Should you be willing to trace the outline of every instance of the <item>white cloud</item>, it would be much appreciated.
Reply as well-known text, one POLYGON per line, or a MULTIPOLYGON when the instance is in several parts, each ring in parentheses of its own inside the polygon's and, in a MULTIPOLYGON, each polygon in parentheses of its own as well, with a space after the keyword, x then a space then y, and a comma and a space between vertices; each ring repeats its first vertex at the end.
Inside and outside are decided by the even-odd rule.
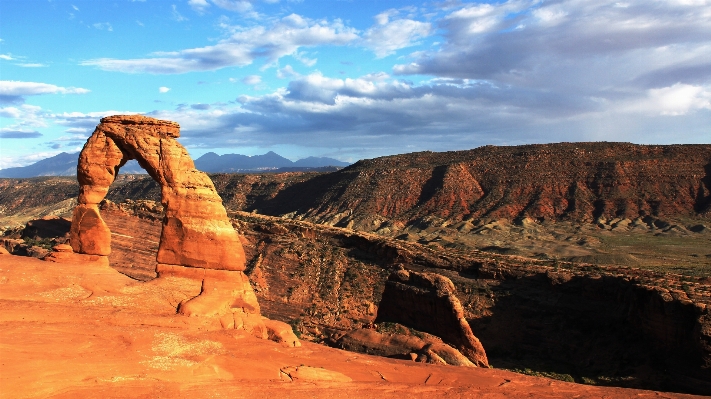
POLYGON ((494 4, 465 4, 455 9, 436 23, 446 39, 442 45, 429 50, 413 53, 411 62, 397 65, 392 70, 397 75, 413 74, 484 82, 500 89, 496 101, 503 105, 518 106, 530 96, 537 96, 542 108, 537 116, 586 118, 590 115, 609 116, 610 120, 634 113, 645 112, 663 116, 686 115, 708 108, 708 89, 711 85, 711 4, 696 2, 657 1, 653 8, 645 0, 631 0, 622 4, 612 1, 588 0, 564 0, 553 2, 540 2, 536 0, 511 0, 494 4), (566 99, 562 106, 556 99, 566 99))
POLYGON ((252 10, 252 5, 250 1, 242 0, 211 0, 216 6, 230 11, 234 11, 243 13, 252 10))
POLYGON ((215 70, 232 66, 244 66, 252 64, 255 60, 261 58, 265 60, 266 65, 272 65, 282 57, 297 54, 299 48, 323 45, 344 45, 352 42, 358 38, 355 30, 344 26, 341 21, 314 21, 293 14, 275 22, 268 28, 261 26, 238 30, 228 38, 220 41, 216 45, 173 52, 160 52, 149 58, 124 60, 107 58, 88 60, 80 64, 87 66, 95 66, 103 70, 138 73, 172 74, 199 71, 215 70))
POLYGON ((16 64, 16 65, 27 68, 34 68, 43 67, 47 67, 47 65, 39 63, 19 63, 21 64, 16 64))
POLYGON ((286 65, 285 67, 278 69, 276 74, 279 79, 282 79, 296 77, 300 76, 301 75, 296 72, 295 72, 291 65, 286 65))
POLYGON ((2 80, 4 81, 0 81, 0 103, 12 103, 23 102, 25 96, 48 94, 85 94, 90 92, 88 89, 71 87, 67 88, 45 83, 2 80))
POLYGON ((77 7, 78 6, 72 5, 72 7, 75 11, 79 11, 79 8, 77 7))
POLYGON ((4 123, 4 128, 20 131, 34 130, 38 128, 46 128, 49 124, 47 121, 48 114, 41 107, 31 105, 23 104, 14 108, 13 106, 0 108, 0 117, 4 118, 13 119, 12 123, 4 123))
POLYGON ((309 67, 313 67, 317 62, 317 59, 313 59, 306 57, 305 52, 296 52, 291 55, 295 58, 295 59, 299 61, 303 64, 309 67))
POLYGON ((16 60, 9 54, 0 54, 0 59, 4 60, 8 60, 8 61, 12 60, 16 60))
POLYGON ((162 86, 164 87, 159 87, 158 91, 161 93, 166 93, 171 90, 169 89, 171 88, 166 87, 162 86))
POLYGON ((647 111, 664 115, 678 116, 687 114, 691 112, 704 109, 711 110, 711 86, 705 87, 678 83, 672 86, 655 89, 649 89, 648 94, 647 101, 640 101, 638 106, 641 111, 647 111))
POLYGON ((377 24, 380 25, 386 25, 390 19, 392 17, 398 14, 399 13, 396 9, 391 9, 376 15, 374 18, 375 19, 377 24))
POLYGON ((62 151, 43 151, 41 152, 36 152, 31 154, 18 156, 7 156, 3 153, 3 157, 0 157, 0 169, 5 169, 5 168, 26 166, 35 162, 57 155, 62 151))
POLYGON ((102 30, 113 31, 113 29, 112 25, 108 22, 104 22, 102 23, 95 23, 92 25, 95 29, 102 30))
POLYGON ((178 12, 176 4, 173 4, 172 7, 172 18, 176 21, 181 22, 189 20, 178 12))
POLYGON ((261 77, 258 75, 250 75, 245 77, 241 80, 243 84, 250 85, 255 85, 261 83, 261 77))
POLYGON ((196 12, 201 13, 205 12, 205 10, 211 5, 205 0, 188 0, 188 3, 196 12))
POLYGON ((430 35, 432 30, 430 24, 408 19, 400 19, 389 22, 388 19, 389 14, 379 14, 376 18, 378 24, 365 32, 363 39, 364 45, 374 51, 377 57, 381 58, 394 53, 398 49, 409 47, 417 44, 417 40, 430 35))

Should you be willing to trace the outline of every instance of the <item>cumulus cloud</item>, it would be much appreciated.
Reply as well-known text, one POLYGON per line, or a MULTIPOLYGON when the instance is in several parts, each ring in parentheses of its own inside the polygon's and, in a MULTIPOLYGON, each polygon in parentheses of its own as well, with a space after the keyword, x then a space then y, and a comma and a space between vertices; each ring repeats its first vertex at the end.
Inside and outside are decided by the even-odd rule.
POLYGON ((111 24, 107 22, 102 22, 104 23, 95 23, 92 25, 95 29, 102 30, 113 31, 113 28, 111 24))
POLYGON ((162 86, 164 87, 159 87, 159 90, 158 88, 159 93, 166 93, 171 90, 169 89, 171 88, 166 87, 162 86))
POLYGON ((430 35, 432 31, 432 27, 430 23, 421 22, 409 19, 398 19, 390 21, 391 16, 398 15, 396 10, 390 10, 375 16, 376 25, 367 30, 363 37, 363 45, 373 50, 377 57, 381 58, 392 54, 397 50, 415 45, 419 39, 423 38, 430 35))
POLYGON ((278 69, 276 74, 279 79, 283 79, 301 76, 290 66, 292 65, 286 65, 285 67, 278 69))
POLYGON ((300 48, 321 45, 342 45, 350 43, 358 38, 355 30, 344 26, 340 20, 330 21, 316 21, 292 14, 274 22, 267 28, 263 26, 237 29, 229 38, 222 40, 215 45, 172 52, 164 52, 154 53, 151 57, 127 60, 104 58, 85 61, 80 64, 87 66, 94 66, 103 70, 136 73, 174 74, 195 71, 215 70, 232 66, 244 66, 252 64, 256 59, 264 59, 267 65, 271 65, 284 56, 296 54, 300 48))
MULTIPOLYGON (((183 128, 182 141, 188 145, 203 146, 210 141, 224 147, 249 145, 260 146, 283 144, 360 148, 364 151, 380 146, 401 145, 403 139, 434 148, 462 140, 464 132, 472 132, 472 120, 480 121, 476 128, 484 131, 500 124, 514 126, 524 118, 520 111, 538 106, 533 96, 522 96, 518 108, 497 102, 498 93, 489 85, 476 82, 441 80, 420 85, 389 79, 385 73, 371 74, 355 79, 336 79, 315 73, 292 80, 287 87, 263 96, 239 96, 239 107, 216 105, 203 109, 193 106, 172 111, 155 111, 152 116, 178 120, 183 128)), ((471 136, 469 142, 497 135, 483 132, 476 136, 471 136)), ((561 106, 572 107, 563 100, 558 100, 561 106)))
MULTIPOLYGON (((572 101, 578 108, 577 115, 606 112, 654 112, 664 115, 681 115, 707 109, 708 100, 706 87, 711 86, 711 4, 700 2, 658 1, 653 8, 645 0, 634 0, 626 2, 590 0, 564 0, 553 2, 540 2, 533 0, 510 0, 494 4, 468 4, 455 8, 436 23, 446 39, 442 45, 432 50, 413 53, 411 62, 397 65, 392 70, 397 75, 428 75, 443 78, 478 80, 499 88, 499 92, 517 96, 522 92, 540 95, 543 103, 554 97, 572 101)), ((500 101, 514 104, 519 101, 518 97, 502 97, 500 101)), ((549 107, 560 106, 556 100, 549 107)))
POLYGON ((199 13, 203 13, 211 5, 206 1, 208 0, 188 0, 188 3, 192 9, 199 13))
POLYGON ((237 98, 237 104, 196 104, 171 111, 155 111, 148 115, 179 121, 182 127, 181 141, 190 148, 290 145, 340 149, 341 153, 356 157, 369 157, 391 153, 394 147, 401 151, 462 149, 487 144, 519 144, 535 142, 608 140, 646 142, 698 142, 700 134, 706 134, 708 140, 707 127, 711 120, 711 113, 703 112, 711 107, 711 90, 705 86, 678 85, 644 91, 645 102, 641 105, 635 96, 622 95, 614 101, 568 93, 549 92, 535 87, 497 86, 492 81, 461 78, 436 78, 418 83, 395 79, 382 72, 365 75, 354 79, 338 79, 318 73, 295 77, 287 86, 265 95, 255 96, 243 95, 237 98), (693 125, 671 137, 667 133, 674 125, 673 120, 683 115, 693 121, 693 125))
POLYGON ((33 95, 52 94, 84 94, 89 93, 88 89, 71 87, 67 88, 45 83, 18 81, 1 80, 0 83, 0 104, 5 103, 20 103, 24 102, 24 97, 33 95))
POLYGON ((7 54, 0 54, 0 59, 10 61, 10 60, 14 60, 16 59, 11 56, 13 55, 7 54))
POLYGON ((243 84, 250 85, 255 85, 261 83, 261 77, 258 75, 250 75, 245 77, 241 80, 243 84))
POLYGON ((680 116, 685 115, 691 112, 704 109, 711 110, 711 85, 707 86, 697 86, 686 84, 678 83, 672 86, 648 90, 648 94, 646 99, 632 104, 631 109, 636 111, 643 112, 656 113, 662 115, 680 116))
MULTIPOLYGON (((657 7, 650 7, 646 1, 630 2, 627 7, 616 7, 617 2, 585 0, 563 0, 559 2, 539 4, 535 1, 510 0, 504 3, 468 5, 451 13, 439 22, 439 27, 445 31, 446 42, 440 50, 416 54, 414 62, 395 66, 395 72, 403 74, 423 73, 438 76, 477 79, 495 79, 512 83, 527 80, 532 84, 547 84, 554 87, 551 77, 561 78, 560 72, 565 72, 564 77, 589 78, 600 70, 612 70, 600 76, 609 84, 614 79, 633 79, 638 75, 677 62, 669 57, 683 53, 687 54, 711 43, 711 5, 681 6, 672 2, 659 2, 657 7), (659 57, 658 51, 665 51, 664 57, 659 57), (648 61, 658 61, 649 66, 648 61)), ((700 57, 709 62, 708 48, 700 57)))

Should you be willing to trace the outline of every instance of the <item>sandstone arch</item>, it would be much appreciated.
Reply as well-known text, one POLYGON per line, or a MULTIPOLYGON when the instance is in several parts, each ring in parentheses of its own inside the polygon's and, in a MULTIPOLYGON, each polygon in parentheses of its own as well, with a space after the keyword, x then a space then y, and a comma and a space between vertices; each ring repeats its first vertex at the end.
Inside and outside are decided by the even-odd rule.
POLYGON ((159 263, 199 268, 241 271, 245 269, 245 257, 240 241, 230 223, 225 210, 212 182, 206 174, 195 169, 194 164, 186 150, 176 139, 179 135, 179 124, 172 122, 134 115, 119 115, 103 118, 81 152, 78 163, 77 176, 80 186, 79 204, 74 212, 71 234, 71 244, 75 252, 96 255, 108 255, 110 251, 110 231, 99 215, 98 205, 106 195, 119 170, 128 160, 135 159, 161 186, 162 202, 166 211, 157 257, 159 263))
POLYGON ((265 339, 267 331, 261 317, 257 299, 245 274, 245 255, 237 234, 233 228, 212 182, 206 174, 195 169, 194 164, 186 150, 176 139, 179 135, 179 124, 172 122, 135 115, 118 115, 103 118, 80 153, 77 170, 77 177, 80 184, 79 203, 73 213, 70 242, 74 253, 105 256, 110 253, 111 233, 101 217, 98 206, 107 193, 119 170, 128 160, 135 159, 161 186, 162 198, 165 214, 157 258, 158 283, 165 277, 175 276, 202 281, 201 294, 180 304, 178 312, 192 316, 217 316, 223 328, 235 328, 248 330, 265 339))

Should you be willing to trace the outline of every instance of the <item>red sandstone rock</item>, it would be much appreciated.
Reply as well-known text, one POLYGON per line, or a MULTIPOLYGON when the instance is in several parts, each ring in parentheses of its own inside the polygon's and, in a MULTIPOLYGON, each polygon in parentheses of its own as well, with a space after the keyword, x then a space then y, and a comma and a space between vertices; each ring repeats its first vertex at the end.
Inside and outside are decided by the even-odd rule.
POLYGON ((73 248, 70 245, 66 244, 57 244, 59 245, 55 245, 52 249, 56 252, 73 252, 73 248))
MULTIPOLYGON (((194 164, 184 147, 175 140, 179 135, 179 125, 173 122, 133 115, 107 117, 102 119, 80 154, 77 170, 77 177, 80 184, 79 205, 75 208, 71 229, 71 247, 75 253, 106 256, 110 254, 111 232, 101 216, 98 205, 105 197, 120 168, 129 160, 136 159, 161 186, 162 197, 161 202, 165 210, 157 257, 158 286, 169 277, 193 279, 201 282, 201 290, 197 296, 185 298, 178 306, 178 313, 188 316, 202 317, 219 324, 222 328, 245 330, 260 338, 268 338, 268 330, 261 318, 259 305, 248 278, 244 275, 245 257, 242 245, 228 218, 221 199, 208 175, 195 169, 194 164)), ((57 261, 71 260, 72 255, 58 250, 48 260, 57 261)), ((281 339, 283 334, 273 333, 274 338, 281 339)), ((296 347, 298 339, 289 337, 296 347)))
POLYGON ((260 201, 244 210, 258 208, 261 213, 272 215, 296 214, 301 219, 372 231, 379 229, 382 220, 412 224, 429 217, 436 217, 448 222, 527 218, 538 218, 592 222, 598 217, 632 219, 649 215, 659 217, 710 216, 711 212, 711 193, 708 186, 711 145, 638 145, 627 143, 564 143, 517 146, 489 146, 463 151, 413 153, 362 160, 342 170, 295 184, 274 195, 272 200, 260 201))
POLYGON ((138 282, 98 263, 107 257, 76 254, 75 262, 51 263, 20 256, 0 256, 0 382, 0 396, 11 398, 150 398, 161 397, 203 399, 221 397, 277 398, 401 398, 405 397, 434 398, 484 397, 489 398, 627 398, 693 398, 689 395, 577 384, 523 375, 499 369, 454 367, 383 358, 339 350, 308 342, 301 347, 287 347, 234 330, 210 331, 200 327, 201 318, 176 315, 172 296, 189 296, 199 292, 199 284, 190 278, 167 277, 163 281, 174 281, 171 287, 138 282))
POLYGON ((289 324, 275 320, 270 320, 265 318, 263 321, 268 333, 269 337, 272 341, 278 342, 287 347, 298 347, 302 345, 294 333, 292 328, 289 324))
POLYGON ((74 252, 95 255, 109 256, 111 249, 110 245, 111 239, 111 233, 101 217, 97 203, 92 204, 81 204, 76 207, 74 211, 71 230, 71 245, 74 252))
POLYGON ((299 366, 297 367, 287 367, 280 369, 280 372, 288 376, 292 380, 301 380, 313 382, 318 381, 338 382, 342 383, 347 382, 352 382, 351 378, 341 373, 329 370, 307 366, 299 366))
POLYGON ((421 273, 403 270, 398 270, 390 275, 386 284, 375 322, 394 322, 436 335, 457 349, 479 367, 489 367, 485 351, 479 340, 474 335, 465 317, 462 306, 455 294, 456 290, 451 280, 443 276, 432 273, 421 273))
POLYGON ((221 270, 244 270, 244 252, 235 232, 230 224, 221 200, 208 176, 194 168, 194 164, 184 147, 175 140, 179 135, 179 127, 176 123, 140 116, 113 116, 104 118, 86 144, 80 155, 77 174, 80 185, 79 206, 75 212, 72 227, 72 246, 76 252, 108 256, 110 245, 110 234, 97 209, 96 205, 104 198, 120 167, 129 160, 136 159, 162 187, 162 203, 166 210, 157 259, 160 263, 221 270))
POLYGON ((398 357, 405 358, 408 354, 414 361, 435 364, 445 364, 457 366, 476 367, 469 359, 456 349, 433 337, 420 337, 412 335, 396 334, 383 334, 371 329, 356 329, 345 334, 334 344, 338 347, 353 351, 389 357, 398 357))

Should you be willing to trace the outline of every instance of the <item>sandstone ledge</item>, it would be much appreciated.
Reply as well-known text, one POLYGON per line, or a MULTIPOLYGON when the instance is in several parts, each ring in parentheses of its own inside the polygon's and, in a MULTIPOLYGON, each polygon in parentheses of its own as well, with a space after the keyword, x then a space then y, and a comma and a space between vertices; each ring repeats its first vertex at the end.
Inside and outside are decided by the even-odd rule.
MULTIPOLYGON (((521 375, 495 369, 477 369, 421 364, 357 354, 308 343, 296 348, 253 337, 245 332, 230 330, 208 331, 194 319, 175 315, 174 302, 179 299, 167 293, 189 295, 200 287, 185 286, 176 278, 170 291, 150 283, 138 283, 108 268, 98 268, 90 262, 56 263, 15 256, 1 256, 0 261, 0 343, 0 385, 3 397, 16 398, 172 397, 197 399, 219 396, 270 398, 277 396, 297 398, 351 398, 357 395, 368 397, 468 397, 485 396, 495 398, 527 396, 544 398, 563 397, 597 398, 658 397, 656 392, 580 385, 521 375), (282 369, 298 377, 292 381, 285 381, 282 369)), ((690 398, 694 396, 664 393, 669 398, 690 398)))

